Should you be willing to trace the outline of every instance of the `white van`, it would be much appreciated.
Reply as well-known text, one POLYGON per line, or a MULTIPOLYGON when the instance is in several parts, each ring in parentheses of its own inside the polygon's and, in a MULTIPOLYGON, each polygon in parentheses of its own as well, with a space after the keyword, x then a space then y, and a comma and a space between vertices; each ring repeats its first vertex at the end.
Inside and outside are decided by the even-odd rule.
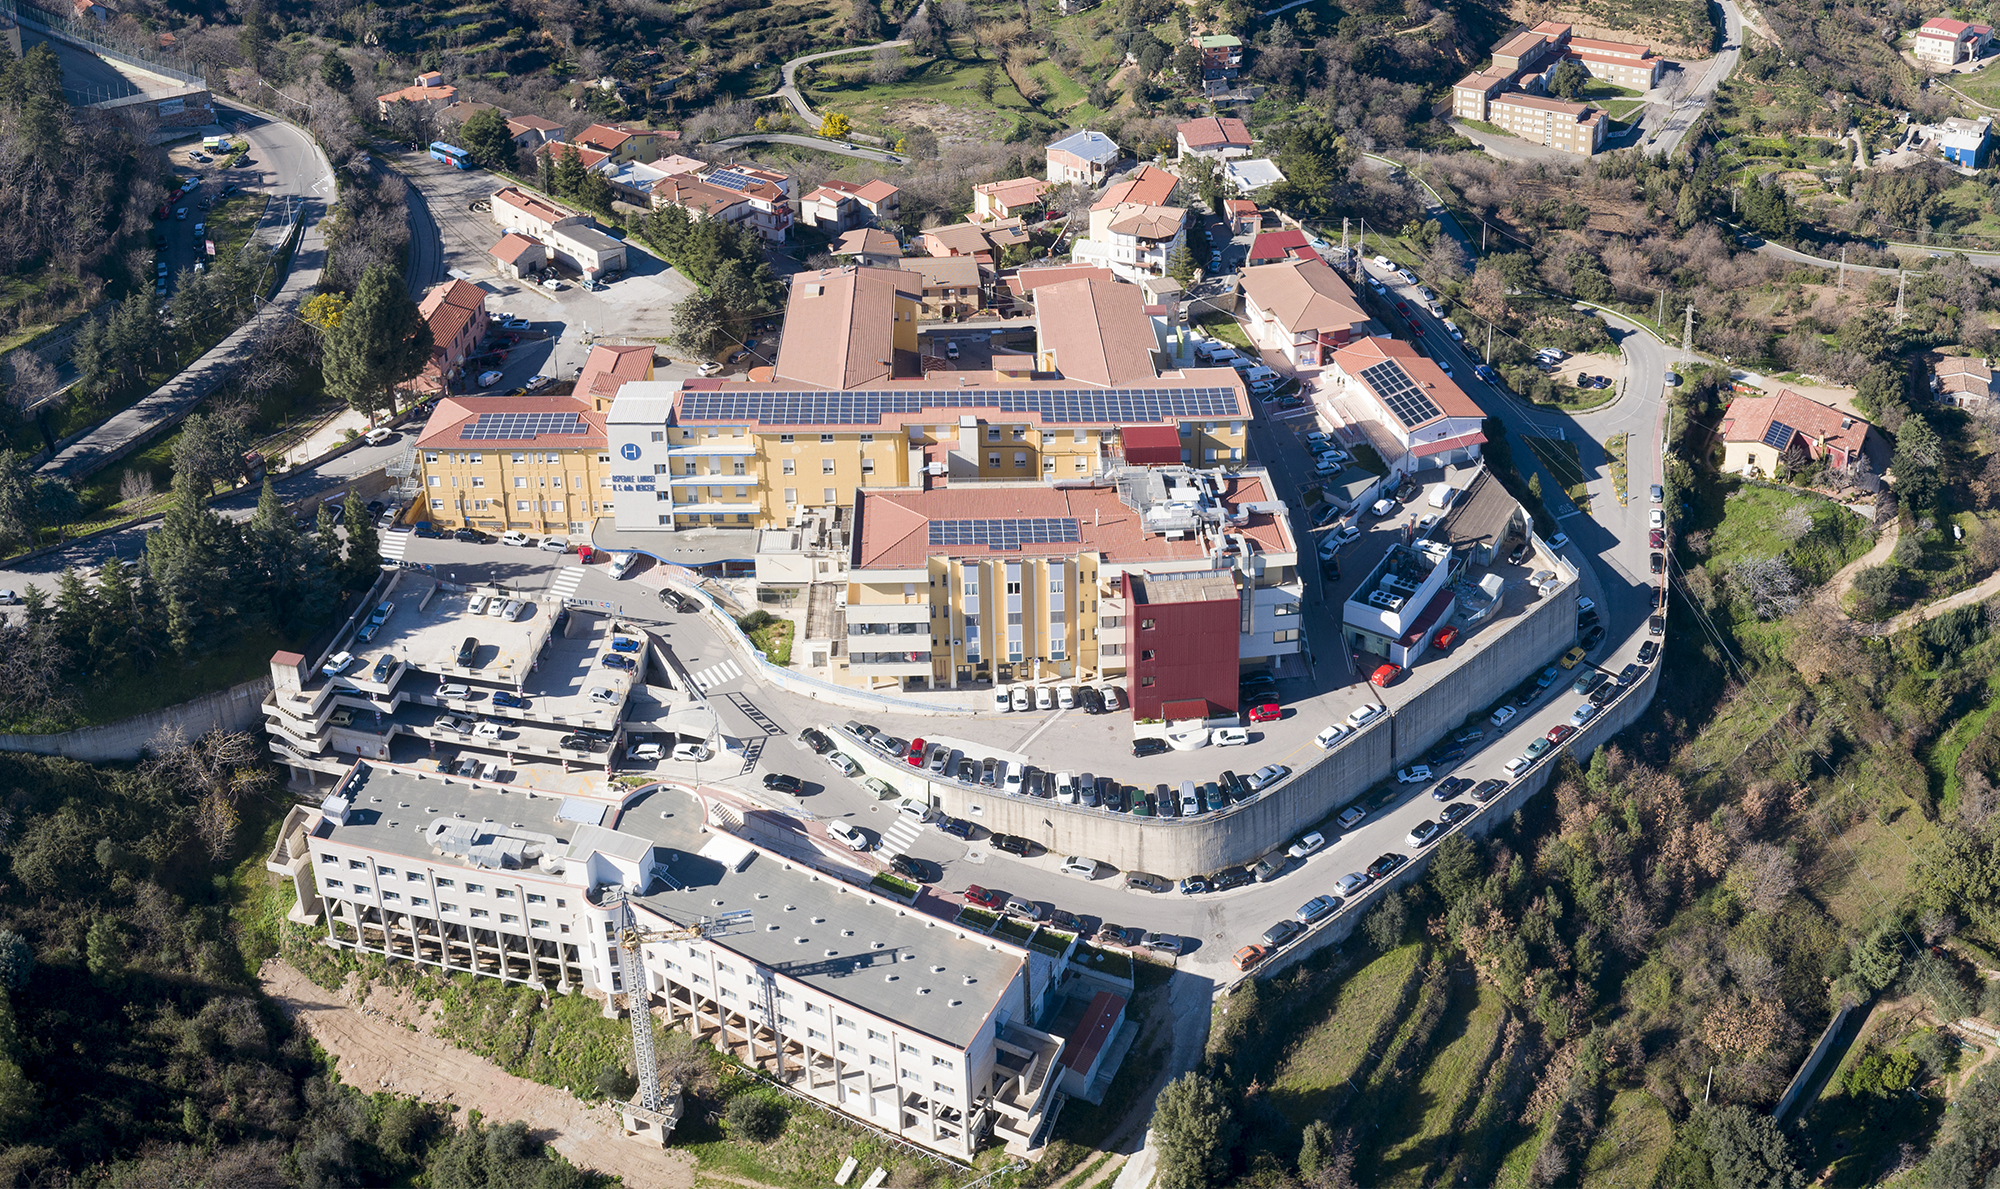
POLYGON ((1443 509, 1449 506, 1455 496, 1455 489, 1445 482, 1440 482, 1434 486, 1429 495, 1428 503, 1432 508, 1443 509))

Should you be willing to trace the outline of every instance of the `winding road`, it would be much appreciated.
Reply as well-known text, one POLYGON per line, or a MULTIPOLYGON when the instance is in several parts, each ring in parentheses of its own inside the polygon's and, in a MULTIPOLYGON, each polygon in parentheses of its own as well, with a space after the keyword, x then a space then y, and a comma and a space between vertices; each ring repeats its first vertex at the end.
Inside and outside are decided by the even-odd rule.
POLYGON ((832 154, 892 164, 902 164, 905 158, 892 152, 858 146, 851 143, 806 135, 782 133, 751 133, 710 142, 710 148, 729 149, 757 143, 775 143, 807 148, 832 154))
MULTIPOLYGON (((798 67, 824 59, 871 52, 882 47, 901 47, 911 44, 910 39, 898 39, 866 45, 813 53, 789 60, 782 65, 782 87, 773 95, 785 99, 799 117, 810 125, 816 125, 820 118, 812 109, 796 86, 796 71, 798 67)), ((773 97, 768 95, 759 98, 773 97)))

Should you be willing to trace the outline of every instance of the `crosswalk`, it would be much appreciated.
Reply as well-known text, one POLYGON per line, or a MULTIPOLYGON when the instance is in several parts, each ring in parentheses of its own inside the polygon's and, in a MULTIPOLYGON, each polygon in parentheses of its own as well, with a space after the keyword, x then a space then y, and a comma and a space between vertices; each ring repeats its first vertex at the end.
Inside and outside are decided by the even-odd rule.
POLYGON ((549 587, 550 593, 562 598, 572 597, 586 571, 580 566, 561 566, 549 587))
POLYGON ((398 561, 402 560, 414 533, 408 530, 402 530, 382 534, 379 539, 379 552, 383 559, 389 561, 398 561))
POLYGON ((706 693, 714 687, 744 675, 743 670, 732 660, 726 660, 692 674, 692 678, 697 687, 706 693))
POLYGON ((921 824, 899 813, 896 817, 894 824, 882 831, 880 853, 887 855, 907 853, 908 849, 920 835, 923 828, 921 824))

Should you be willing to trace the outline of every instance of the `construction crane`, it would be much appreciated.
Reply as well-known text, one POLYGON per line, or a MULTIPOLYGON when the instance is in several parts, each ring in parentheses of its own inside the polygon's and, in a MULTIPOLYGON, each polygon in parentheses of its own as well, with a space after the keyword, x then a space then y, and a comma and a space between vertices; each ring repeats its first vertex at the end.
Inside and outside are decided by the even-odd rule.
POLYGON ((629 898, 621 894, 616 898, 623 917, 618 934, 623 984, 632 1036, 634 1070, 639 1083, 638 1101, 621 1106, 627 1132, 641 1136, 649 1124, 659 1142, 664 1145, 678 1121, 681 1105, 678 1085, 670 1103, 661 1083, 653 1038, 646 979, 641 959, 641 947, 648 942, 695 939, 723 935, 736 926, 747 924, 753 915, 749 909, 696 918, 692 923, 652 928, 639 927, 629 898))

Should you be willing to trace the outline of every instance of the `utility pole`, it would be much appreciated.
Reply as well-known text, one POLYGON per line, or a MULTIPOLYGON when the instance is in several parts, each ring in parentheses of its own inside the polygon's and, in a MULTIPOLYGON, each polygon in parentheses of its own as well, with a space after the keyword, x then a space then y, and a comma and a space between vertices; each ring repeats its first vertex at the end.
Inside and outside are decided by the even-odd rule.
POLYGON ((1493 329, 1492 323, 1488 321, 1487 326, 1486 342, 1483 360, 1484 363, 1490 365, 1492 343, 1493 329))
POLYGON ((1899 269, 1896 311, 1896 317, 1898 321, 1904 320, 1906 316, 1905 303, 1904 299, 1906 274, 1904 270, 1899 269))
POLYGON ((1483 255, 1487 250, 1487 240, 1489 225, 1486 221, 1482 219, 1482 229, 1481 252, 1483 255))
POLYGON ((1684 308, 1684 323, 1682 349, 1684 354, 1691 351, 1692 334, 1695 308, 1691 303, 1684 308))
POLYGON ((1838 276, 1837 288, 1844 290, 1845 271, 1845 267, 1847 252, 1847 246, 1844 242, 1841 249, 1840 265, 1838 276))
POLYGON ((1656 317, 1656 325, 1664 325, 1664 290, 1662 289, 1657 291, 1658 297, 1656 317))
POLYGON ((1349 246, 1349 239, 1351 219, 1348 217, 1343 217, 1343 229, 1341 245, 1344 254, 1349 246))
POLYGON ((1365 217, 1359 218, 1359 233, 1356 252, 1357 257, 1365 255, 1365 240, 1366 230, 1365 217))

